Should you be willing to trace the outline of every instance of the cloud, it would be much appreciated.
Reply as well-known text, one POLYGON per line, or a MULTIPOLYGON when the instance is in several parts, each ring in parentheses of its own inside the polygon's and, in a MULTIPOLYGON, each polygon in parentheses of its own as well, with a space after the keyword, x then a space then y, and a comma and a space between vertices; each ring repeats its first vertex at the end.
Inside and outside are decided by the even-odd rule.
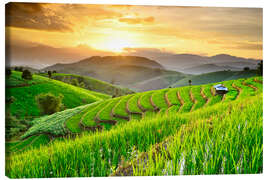
POLYGON ((63 14, 63 16, 71 16, 79 21, 82 19, 90 20, 88 19, 99 20, 110 19, 122 17, 123 16, 121 12, 114 11, 111 7, 110 9, 111 6, 105 5, 94 5, 74 4, 66 4, 60 5, 58 4, 51 7, 54 8, 54 11, 63 14))
POLYGON ((262 50, 263 48, 263 44, 259 43, 255 44, 247 43, 239 43, 233 46, 224 46, 223 48, 231 49, 235 49, 248 50, 262 50))
POLYGON ((137 56, 141 56, 146 57, 151 59, 155 59, 159 57, 162 57, 174 55, 176 54, 173 52, 168 51, 164 49, 154 48, 124 48, 125 53, 123 53, 124 55, 137 56))
POLYGON ((48 45, 35 43, 27 41, 21 41, 20 43, 10 42, 6 44, 6 63, 13 66, 18 65, 28 66, 36 68, 43 68, 50 65, 57 63, 70 63, 86 58, 93 56, 105 56, 116 55, 112 52, 99 50, 95 49, 83 44, 81 44, 75 47, 64 47, 60 48, 54 47, 48 45))
POLYGON ((15 3, 11 2, 13 3, 8 3, 6 6, 6 26, 9 27, 13 27, 38 30, 51 31, 69 32, 72 31, 72 23, 65 21, 65 20, 62 16, 50 11, 50 10, 45 8, 46 4, 30 3, 15 3))
POLYGON ((152 24, 155 20, 156 19, 152 16, 148 16, 150 17, 142 18, 137 18, 139 17, 135 18, 119 18, 119 22, 121 22, 129 24, 152 24))

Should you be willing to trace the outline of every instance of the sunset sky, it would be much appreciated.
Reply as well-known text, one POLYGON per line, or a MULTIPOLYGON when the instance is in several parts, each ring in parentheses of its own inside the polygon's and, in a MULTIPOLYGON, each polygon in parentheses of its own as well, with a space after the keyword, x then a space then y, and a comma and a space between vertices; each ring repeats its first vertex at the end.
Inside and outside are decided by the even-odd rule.
POLYGON ((6 6, 6 43, 11 46, 22 47, 46 46, 56 48, 69 48, 73 51, 80 51, 83 49, 94 54, 101 54, 105 52, 119 54, 123 54, 134 53, 142 51, 148 51, 154 53, 170 53, 177 54, 186 53, 210 56, 223 53, 241 57, 262 59, 262 9, 256 8, 232 8, 200 7, 176 7, 140 6, 96 5, 52 4, 10 3, 6 6))

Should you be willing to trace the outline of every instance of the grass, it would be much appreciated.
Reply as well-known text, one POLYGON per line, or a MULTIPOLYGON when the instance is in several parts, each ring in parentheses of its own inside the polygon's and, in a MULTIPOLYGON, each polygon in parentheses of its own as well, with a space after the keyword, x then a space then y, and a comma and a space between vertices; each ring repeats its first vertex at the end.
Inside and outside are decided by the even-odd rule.
MULTIPOLYGON (((205 95, 209 100, 206 106, 211 106, 222 101, 222 96, 218 95, 214 96, 211 92, 211 89, 214 84, 208 84, 210 85, 196 86, 189 86, 180 88, 159 90, 152 91, 130 95, 120 97, 97 102, 91 105, 86 105, 80 108, 80 110, 75 113, 69 111, 58 114, 60 115, 55 114, 51 116, 44 116, 42 122, 46 124, 46 126, 40 126, 39 122, 34 122, 32 127, 29 129, 24 137, 42 132, 43 133, 48 133, 53 135, 65 135, 70 132, 73 133, 82 133, 81 123, 86 126, 93 127, 99 125, 106 126, 106 130, 112 126, 107 123, 119 124, 120 123, 124 123, 131 119, 131 113, 141 113, 143 111, 139 108, 138 101, 140 99, 141 106, 145 109, 144 116, 147 115, 148 111, 153 111, 154 107, 151 103, 150 98, 152 98, 154 104, 161 109, 165 109, 165 112, 177 112, 176 109, 178 109, 180 113, 188 112, 192 110, 196 110, 202 108, 206 102, 201 93, 201 87, 205 95), (169 108, 165 100, 165 94, 168 93, 168 98, 174 107, 169 108), (180 106, 180 102, 176 95, 178 91, 184 104, 180 106), (97 120, 113 120, 116 122, 99 122, 97 124, 97 120), (195 101, 193 102, 190 96, 190 91, 195 101), (55 134, 54 133, 53 128, 57 129, 55 134), (126 111, 127 105, 130 112, 126 111)), ((232 89, 232 82, 237 82, 239 81, 229 81, 221 82, 229 88, 229 92, 227 93, 224 101, 229 102, 236 99, 238 92, 234 89, 232 89)), ((243 79, 240 79, 238 84, 240 84, 243 89, 252 89, 252 91, 245 92, 245 96, 251 96, 255 93, 261 92, 262 86, 258 86, 258 91, 256 92, 251 88, 242 84, 243 79)), ((247 79, 248 82, 254 82, 253 79, 247 79)), ((136 119, 140 119, 140 116, 136 115, 136 119)))
POLYGON ((118 167, 125 167, 125 163, 132 163, 134 175, 167 175, 180 173, 187 174, 205 174, 228 173, 258 173, 262 172, 262 94, 257 96, 245 98, 241 98, 236 101, 224 103, 219 103, 213 106, 205 107, 189 113, 177 114, 171 114, 167 116, 160 116, 149 118, 147 115, 145 120, 134 120, 121 126, 117 126, 108 131, 98 132, 88 135, 84 135, 75 139, 65 139, 64 141, 55 143, 41 149, 33 149, 10 157, 6 164, 6 175, 11 178, 62 177, 74 177, 107 176, 116 172, 118 167), (159 143, 165 142, 163 141, 169 137, 173 137, 169 143, 166 150, 163 148, 157 153, 155 158, 146 160, 147 169, 143 170, 139 164, 133 163, 133 159, 141 152, 145 152, 151 154, 151 149, 159 143), (184 159, 183 167, 179 162, 184 159), (209 123, 205 123, 208 119, 209 123))
POLYGON ((139 99, 142 94, 143 93, 137 93, 132 97, 131 98, 128 102, 128 108, 130 112, 137 113, 142 113, 141 109, 137 106, 139 105, 137 104, 139 99))
POLYGON ((168 89, 163 89, 165 90, 160 90, 153 93, 152 98, 153 101, 156 106, 160 109, 164 108, 166 109, 168 108, 168 104, 166 103, 165 96, 166 92, 167 94, 168 89))
POLYGON ((194 75, 180 80, 172 85, 170 86, 175 87, 179 87, 188 86, 189 84, 189 80, 193 81, 192 82, 192 85, 199 85, 212 83, 224 81, 233 80, 241 78, 249 78, 257 75, 255 70, 250 70, 248 71, 222 71, 207 73, 198 75, 194 75))
POLYGON ((168 99, 172 105, 181 105, 181 104, 178 98, 177 97, 177 93, 179 90, 179 88, 172 88, 174 89, 169 89, 168 94, 168 99))
POLYGON ((124 97, 119 100, 118 105, 117 103, 114 109, 114 114, 117 115, 121 116, 128 117, 129 115, 126 110, 126 105, 129 99, 130 99, 134 96, 132 95, 128 95, 124 97))
POLYGON ((223 83, 228 89, 229 91, 225 96, 225 100, 223 101, 228 102, 236 99, 239 94, 239 93, 233 86, 232 88, 232 83, 234 82, 232 79, 231 81, 227 81, 223 83))
POLYGON ((82 129, 80 127, 80 121, 83 115, 95 107, 97 103, 91 103, 93 104, 86 105, 84 109, 83 109, 78 113, 70 118, 66 121, 66 127, 73 133, 78 133, 82 132, 82 129))
POLYGON ((40 135, 32 136, 22 141, 18 141, 6 143, 6 153, 9 153, 20 152, 35 148, 39 148, 42 145, 46 145, 48 144, 50 140, 48 136, 44 134, 40 135))
POLYGON ((179 110, 181 106, 180 105, 176 105, 174 106, 170 106, 172 107, 168 108, 167 112, 170 113, 177 113, 179 110))
MULTIPOLYGON (((140 120, 145 116, 144 120, 154 118, 156 114, 163 115, 189 113, 191 110, 196 111, 205 107, 205 100, 201 95, 200 90, 203 89, 205 95, 209 98, 209 102, 207 103, 207 107, 210 107, 221 102, 222 96, 217 95, 213 96, 210 90, 214 84, 208 84, 210 85, 196 86, 191 86, 173 89, 158 90, 120 97, 97 102, 69 110, 64 111, 48 116, 42 117, 33 121, 33 125, 21 138, 26 138, 33 135, 46 134, 53 136, 64 136, 73 133, 83 133, 83 131, 91 131, 102 128, 105 130, 111 129, 113 124, 121 126, 129 121, 136 120, 140 120), (160 112, 153 111, 150 109, 142 114, 135 114, 135 112, 142 112, 138 106, 138 98, 144 99, 141 102, 144 107, 149 106, 150 101, 149 97, 152 97, 155 104, 161 107, 166 105, 166 108, 161 108, 160 112), (165 95, 168 90, 168 98, 173 105, 168 107, 165 101, 165 95), (185 102, 181 106, 177 96, 177 92, 180 92, 181 99, 185 102), (196 100, 194 104, 190 96, 191 91, 196 100), (127 104, 129 108, 132 113, 128 113, 126 110, 127 104), (115 116, 114 114, 124 116, 115 116)), ((230 102, 236 99, 238 92, 234 89, 232 89, 231 83, 235 81, 227 81, 221 83, 224 84, 229 88, 229 91, 226 95, 224 102, 230 102), (232 95, 236 92, 236 96, 232 95)), ((244 96, 239 97, 239 99, 246 97, 250 97, 261 92, 262 86, 258 83, 258 90, 246 91, 244 96)), ((242 84, 243 78, 238 82, 245 88, 251 88, 242 84)), ((250 79, 245 79, 245 81, 252 83, 254 78, 250 79)))
POLYGON ((184 87, 179 89, 180 95, 184 102, 184 103, 181 108, 180 112, 182 113, 183 112, 189 112, 191 109, 193 105, 193 103, 191 99, 189 94, 190 90, 191 87, 184 87))
MULTIPOLYGON (((72 74, 57 73, 53 73, 52 78, 63 82, 70 83, 71 81, 71 79, 78 79, 79 83, 82 82, 85 84, 85 89, 102 93, 110 95, 114 95, 117 93, 119 96, 126 95, 134 92, 126 88, 116 85, 111 84, 107 82, 96 79, 91 77, 72 74)), ((48 76, 47 74, 43 74, 43 76, 48 76)))
POLYGON ((263 84, 259 82, 253 81, 255 80, 259 77, 253 77, 255 78, 250 78, 245 80, 245 83, 249 85, 251 85, 257 88, 258 91, 261 92, 263 91, 263 84))
MULTIPOLYGON (((101 100, 110 98, 110 96, 103 94, 90 91, 80 88, 58 81, 50 79, 37 75, 33 75, 33 80, 31 81, 35 83, 28 86, 13 88, 6 88, 6 98, 10 98, 12 96, 16 99, 10 106, 10 110, 11 114, 16 116, 17 118, 21 119, 28 116, 32 116, 36 117, 41 115, 35 99, 36 96, 42 93, 51 93, 57 96, 61 94, 64 96, 63 100, 63 104, 66 110, 67 109, 73 108, 78 106, 95 102, 101 100)), ((13 72, 10 78, 19 76, 22 72, 13 72)))
POLYGON ((115 98, 112 100, 102 109, 101 110, 99 113, 99 119, 102 120, 112 120, 121 121, 124 119, 113 117, 111 116, 112 110, 116 105, 119 102, 120 98, 115 98))
POLYGON ((79 106, 79 107, 60 112, 55 113, 49 116, 44 116, 39 118, 34 121, 34 125, 21 137, 24 138, 34 135, 39 134, 50 134, 55 136, 64 135, 68 133, 68 130, 64 125, 66 121, 67 120, 78 113, 83 109, 86 107, 84 106, 79 106))
POLYGON ((21 78, 22 72, 14 71, 13 70, 11 76, 6 78, 6 86, 9 87, 24 86, 28 85, 32 85, 40 83, 46 83, 47 81, 47 79, 43 79, 39 78, 38 77, 34 75, 32 80, 26 80, 21 78))
POLYGON ((204 98, 202 97, 201 92, 201 86, 196 86, 192 87, 191 91, 193 95, 196 100, 196 104, 194 106, 193 110, 199 109, 199 108, 203 107, 206 102, 204 98))
POLYGON ((154 109, 154 108, 152 104, 151 103, 150 99, 152 95, 154 92, 155 91, 149 91, 147 92, 142 94, 142 95, 139 100, 141 104, 141 105, 143 108, 144 109, 150 111, 148 110, 153 111, 154 109))
POLYGON ((160 143, 160 151, 154 151, 153 145, 147 153, 149 158, 145 164, 142 160, 139 164, 133 161, 133 176, 151 176, 178 175, 221 174, 240 174, 261 173, 263 168, 263 147, 262 100, 262 96, 258 97, 260 98, 252 99, 252 101, 244 100, 231 108, 218 115, 215 115, 210 118, 200 118, 200 119, 190 123, 186 126, 182 126, 167 144, 166 149, 160 143))
POLYGON ((255 95, 255 93, 254 89, 248 86, 246 86, 242 84, 244 81, 244 79, 240 79, 238 80, 233 82, 237 87, 241 88, 241 93, 239 94, 239 98, 248 96, 249 95, 255 95))
POLYGON ((86 126, 94 126, 96 125, 95 118, 97 114, 100 110, 100 108, 102 108, 109 102, 107 101, 103 101, 105 102, 101 102, 95 105, 95 107, 91 108, 91 110, 87 112, 81 117, 82 121, 82 123, 86 126))

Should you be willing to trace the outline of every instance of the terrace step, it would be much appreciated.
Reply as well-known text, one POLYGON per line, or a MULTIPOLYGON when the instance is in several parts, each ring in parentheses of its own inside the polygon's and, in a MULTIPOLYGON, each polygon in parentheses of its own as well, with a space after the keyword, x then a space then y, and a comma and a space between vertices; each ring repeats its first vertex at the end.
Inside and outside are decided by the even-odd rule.
POLYGON ((203 98, 205 101, 204 107, 205 106, 208 104, 209 100, 209 98, 205 95, 203 91, 204 89, 202 86, 201 89, 200 93, 203 98))
POLYGON ((190 111, 193 111, 194 108, 197 102, 197 101, 192 93, 192 91, 190 87, 189 94, 190 98, 193 103, 192 107, 191 107, 190 111))
MULTIPOLYGON (((126 108, 125 108, 127 113, 131 115, 132 114, 143 115, 143 112, 132 112, 129 107, 129 104, 133 97, 134 99, 135 96, 136 95, 133 96, 128 100, 126 104, 126 108)), ((138 107, 138 102, 137 105, 138 107)), ((139 106, 138 108, 140 109, 139 106)))
POLYGON ((243 81, 242 84, 245 86, 247 86, 251 88, 255 91, 257 91, 258 88, 254 86, 251 84, 247 84, 247 83, 243 81))
MULTIPOLYGON (((117 104, 113 107, 111 114, 112 117, 120 118, 124 119, 128 121, 130 120, 130 117, 129 116, 125 116, 121 115, 115 113, 115 110, 123 99, 122 99, 120 100, 119 100, 117 104)), ((129 114, 127 111, 126 112, 129 114)))
POLYGON ((148 97, 148 93, 141 96, 140 97, 138 100, 138 106, 141 110, 141 111, 145 113, 145 112, 150 111, 157 111, 155 104, 152 102, 151 98, 153 94, 153 92, 151 92, 150 96, 148 99, 147 95, 148 97), (149 104, 147 105, 151 105, 151 108, 149 108, 143 107, 142 100, 142 98, 143 98, 147 97, 147 99, 146 104, 148 100, 148 102, 149 104))
POLYGON ((237 95, 236 99, 238 99, 242 91, 242 89, 234 84, 233 82, 232 84, 233 89, 234 88, 238 91, 238 95, 237 95))
POLYGON ((169 101, 168 94, 169 91, 168 90, 165 94, 165 100, 169 108, 170 107, 172 106, 172 103, 169 101))
POLYGON ((150 98, 150 102, 153 107, 154 107, 154 111, 156 111, 156 112, 160 110, 160 108, 156 106, 153 100, 153 93, 150 98))
POLYGON ((263 81, 262 80, 254 79, 253 81, 257 82, 258 83, 263 84, 263 81))

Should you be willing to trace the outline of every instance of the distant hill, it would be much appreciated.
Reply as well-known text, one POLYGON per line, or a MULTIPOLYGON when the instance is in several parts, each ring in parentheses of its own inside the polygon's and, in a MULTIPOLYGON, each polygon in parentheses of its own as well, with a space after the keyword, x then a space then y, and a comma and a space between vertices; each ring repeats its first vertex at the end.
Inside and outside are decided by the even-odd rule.
POLYGON ((197 75, 195 74, 201 74, 205 73, 221 71, 227 70, 236 71, 240 71, 244 69, 240 68, 237 68, 232 66, 226 65, 218 66, 220 65, 212 64, 204 64, 196 66, 188 68, 187 68, 183 70, 185 73, 197 75))
POLYGON ((189 77, 189 75, 184 74, 171 71, 162 71, 165 73, 161 76, 159 76, 143 81, 128 85, 128 87, 133 89, 137 91, 145 91, 161 89, 165 88, 172 84, 173 84, 181 79, 189 77))
MULTIPOLYGON (((70 74, 57 73, 53 73, 52 76, 53 79, 61 81, 67 83, 71 83, 72 79, 77 79, 79 84, 80 83, 84 82, 83 83, 85 87, 83 88, 97 92, 108 94, 112 96, 115 95, 119 96, 126 95, 132 93, 134 93, 135 92, 126 88, 111 84, 110 83, 86 76, 82 76, 78 75, 70 74)), ((42 75, 47 77, 48 76, 47 72, 46 74, 42 74, 42 75)))
POLYGON ((203 56, 188 54, 178 54, 174 55, 168 55, 156 58, 157 61, 167 69, 173 70, 185 73, 199 74, 218 71, 225 70, 233 70, 231 71, 241 70, 245 67, 249 67, 250 69, 254 69, 256 68, 258 63, 259 63, 258 59, 250 59, 233 56, 225 54, 221 54, 213 56, 207 57, 209 56, 203 56))
MULTIPOLYGON (((43 69, 44 71, 51 70, 55 70, 60 73, 75 74, 79 75, 88 76, 104 81, 108 82, 115 85, 119 85, 130 88, 136 89, 140 91, 145 89, 137 86, 133 88, 134 84, 155 78, 160 77, 171 75, 178 78, 177 80, 184 78, 184 75, 181 73, 164 69, 162 65, 161 65, 155 61, 143 57, 131 56, 108 56, 104 57, 94 56, 95 57, 88 58, 75 63, 67 64, 56 64, 43 69)), ((164 87, 164 83, 160 86, 155 86, 155 90, 164 87)))
POLYGON ((208 73, 197 75, 190 76, 186 78, 182 79, 175 83, 170 86, 173 87, 178 87, 187 86, 189 85, 188 81, 190 80, 192 81, 192 85, 198 85, 212 83, 230 80, 233 80, 241 78, 247 78, 251 77, 256 76, 256 71, 254 70, 250 70, 248 71, 221 71, 208 73))

